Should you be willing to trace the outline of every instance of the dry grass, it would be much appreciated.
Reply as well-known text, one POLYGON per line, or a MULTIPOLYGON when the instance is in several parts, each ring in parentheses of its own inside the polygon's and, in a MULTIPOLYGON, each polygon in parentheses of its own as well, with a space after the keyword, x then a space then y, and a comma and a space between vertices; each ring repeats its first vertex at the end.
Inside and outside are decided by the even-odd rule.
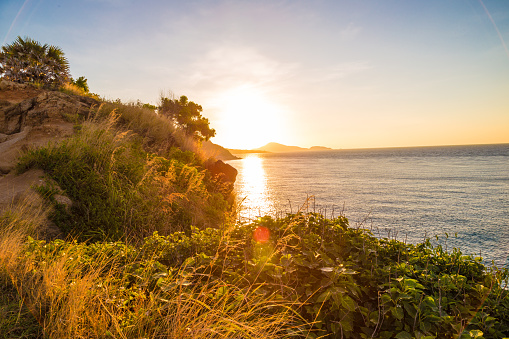
POLYGON ((201 144, 194 139, 188 136, 165 116, 157 114, 154 110, 133 103, 129 104, 124 104, 116 102, 111 102, 107 103, 103 103, 97 110, 95 114, 95 122, 101 119, 107 119, 113 112, 119 116, 116 127, 125 130, 129 130, 142 137, 144 146, 146 150, 162 156, 167 156, 173 147, 177 147, 182 150, 194 152, 201 161, 206 161, 206 156, 202 154, 201 148, 201 144))
POLYGON ((33 315, 27 307, 24 298, 19 295, 17 287, 17 283, 23 279, 17 274, 12 273, 24 269, 19 259, 23 254, 23 243, 28 236, 37 236, 39 229, 43 227, 46 219, 46 214, 42 209, 42 205, 36 206, 29 197, 15 205, 11 206, 0 214, 0 291, 1 295, 0 300, 0 338, 33 338, 41 335, 41 329, 33 315))
POLYGON ((142 137, 144 145, 148 151, 160 154, 167 152, 171 147, 180 145, 181 140, 179 134, 174 126, 165 117, 158 115, 151 109, 138 106, 134 104, 108 103, 103 103, 97 110, 94 118, 96 122, 103 119, 108 120, 113 111, 119 118, 116 122, 116 126, 121 129, 129 130, 142 137))
POLYGON ((27 225, 37 226, 40 221, 37 216, 22 213, 23 207, 1 214, 2 230, 0 237, 0 276, 12 285, 19 297, 20 303, 26 306, 39 325, 46 337, 53 338, 258 338, 278 338, 287 336, 284 329, 294 316, 290 306, 280 300, 275 300, 257 293, 256 289, 241 290, 236 286, 219 281, 204 280, 190 286, 183 277, 187 274, 183 271, 174 272, 171 279, 166 279, 160 289, 146 290, 154 279, 148 265, 145 270, 138 273, 143 279, 137 282, 136 288, 130 288, 130 276, 121 273, 126 266, 139 264, 135 257, 127 261, 121 251, 112 257, 98 250, 91 261, 81 260, 89 255, 90 249, 84 244, 60 241, 48 243, 28 239, 27 225))
POLYGON ((60 87, 60 91, 66 93, 66 94, 84 96, 92 98, 100 101, 100 97, 96 94, 90 93, 91 92, 86 92, 81 88, 77 86, 72 83, 65 83, 60 87))
POLYGON ((100 276, 100 269, 83 274, 82 268, 68 265, 69 258, 65 256, 43 264, 27 259, 13 263, 12 258, 8 259, 11 263, 6 269, 16 289, 42 327, 46 335, 51 338, 100 338, 105 337, 124 338, 275 338, 282 337, 282 330, 290 318, 292 312, 267 312, 282 302, 261 298, 253 292, 241 300, 233 300, 227 289, 236 287, 217 283, 210 283, 190 291, 181 284, 176 284, 172 290, 160 295, 152 294, 148 297, 141 295, 130 303, 129 309, 120 306, 125 300, 116 300, 126 281, 117 281, 112 277, 100 276))

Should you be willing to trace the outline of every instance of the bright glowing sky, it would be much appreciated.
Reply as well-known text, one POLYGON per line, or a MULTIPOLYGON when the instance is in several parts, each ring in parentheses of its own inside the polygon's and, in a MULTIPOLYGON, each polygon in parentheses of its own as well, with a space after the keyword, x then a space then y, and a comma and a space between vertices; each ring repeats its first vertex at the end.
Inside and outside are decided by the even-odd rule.
POLYGON ((491 143, 509 143, 509 1, 493 0, 476 0, 298 1, 272 1, 64 0, 1 0, 0 5, 0 40, 9 44, 19 35, 62 47, 69 61, 73 77, 86 76, 91 90, 109 99, 135 100, 156 103, 161 91, 170 91, 201 104, 217 135, 212 141, 229 148, 255 148, 271 141, 304 147, 318 145, 341 148, 491 143))

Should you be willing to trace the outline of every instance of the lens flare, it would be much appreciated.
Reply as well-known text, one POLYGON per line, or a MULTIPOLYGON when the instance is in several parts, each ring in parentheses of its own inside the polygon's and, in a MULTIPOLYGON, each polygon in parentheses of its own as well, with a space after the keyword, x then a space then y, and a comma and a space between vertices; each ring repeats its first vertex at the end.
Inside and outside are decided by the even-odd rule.
POLYGON ((259 243, 266 243, 270 238, 270 230, 267 228, 263 226, 259 226, 254 230, 253 234, 253 238, 259 243))

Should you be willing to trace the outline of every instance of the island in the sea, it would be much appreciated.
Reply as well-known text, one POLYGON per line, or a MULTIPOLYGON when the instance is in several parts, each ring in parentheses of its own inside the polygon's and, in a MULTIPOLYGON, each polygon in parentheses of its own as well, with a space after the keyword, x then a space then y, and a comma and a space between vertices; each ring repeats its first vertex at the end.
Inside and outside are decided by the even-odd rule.
POLYGON ((315 146, 308 148, 304 148, 296 146, 289 146, 274 142, 270 142, 264 146, 254 149, 250 150, 228 149, 232 154, 255 153, 278 153, 291 152, 314 151, 328 151, 333 149, 327 147, 321 146, 315 146))
POLYGON ((280 153, 295 152, 318 151, 329 151, 334 149, 326 147, 320 146, 315 146, 308 148, 304 148, 296 146, 289 146, 278 143, 273 142, 269 143, 262 147, 248 150, 242 149, 227 149, 219 145, 213 143, 209 141, 204 141, 202 145, 202 150, 208 157, 212 157, 222 161, 240 159, 237 155, 253 153, 280 153))

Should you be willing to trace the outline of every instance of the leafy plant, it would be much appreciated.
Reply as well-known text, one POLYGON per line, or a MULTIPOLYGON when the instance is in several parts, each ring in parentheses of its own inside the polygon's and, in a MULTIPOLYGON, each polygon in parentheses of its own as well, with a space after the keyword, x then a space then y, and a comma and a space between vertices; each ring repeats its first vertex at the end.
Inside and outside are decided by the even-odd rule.
POLYGON ((298 214, 275 220, 266 216, 251 224, 237 228, 227 235, 228 251, 213 251, 214 246, 224 240, 218 231, 210 233, 202 242, 203 233, 187 238, 158 240, 159 246, 155 252, 161 255, 160 259, 169 263, 171 258, 178 258, 177 253, 204 253, 184 262, 205 274, 211 274, 238 286, 258 286, 259 293, 278 294, 282 299, 294 301, 298 311, 307 324, 313 324, 307 337, 326 336, 344 338, 466 338, 473 336, 488 338, 503 338, 509 327, 508 309, 509 293, 503 286, 509 276, 507 270, 487 269, 479 259, 461 255, 457 249, 448 254, 439 246, 433 247, 429 241, 418 245, 409 245, 393 240, 374 238, 368 231, 349 228, 345 217, 329 220, 318 214, 298 214), (270 233, 269 241, 257 242, 252 236, 261 226, 270 233))

